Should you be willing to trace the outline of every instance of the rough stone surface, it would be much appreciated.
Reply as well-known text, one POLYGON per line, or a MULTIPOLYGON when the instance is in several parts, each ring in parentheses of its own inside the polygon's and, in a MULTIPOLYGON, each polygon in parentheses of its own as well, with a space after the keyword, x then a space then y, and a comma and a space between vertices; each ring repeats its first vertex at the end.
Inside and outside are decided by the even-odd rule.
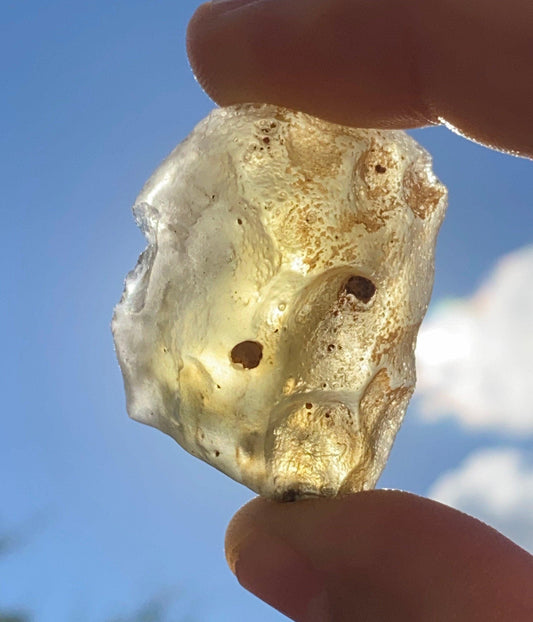
POLYGON ((128 411, 132 418, 163 430, 189 451, 264 496, 288 500, 313 495, 335 495, 373 487, 383 468, 415 385, 414 350, 417 332, 429 300, 433 279, 435 238, 445 210, 445 189, 432 175, 430 156, 403 132, 351 129, 269 105, 247 105, 214 110, 167 158, 143 188, 134 207, 135 218, 150 243, 126 281, 123 298, 115 310, 113 332, 126 387, 128 411))

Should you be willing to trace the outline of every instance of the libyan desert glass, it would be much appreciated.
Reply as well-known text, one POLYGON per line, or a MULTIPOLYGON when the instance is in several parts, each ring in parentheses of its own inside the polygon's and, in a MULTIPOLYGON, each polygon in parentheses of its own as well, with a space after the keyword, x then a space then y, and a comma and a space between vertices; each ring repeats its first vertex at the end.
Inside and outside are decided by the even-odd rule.
POLYGON ((445 211, 446 191, 432 174, 430 156, 404 132, 355 129, 332 124, 300 113, 268 105, 245 105, 214 110, 170 155, 147 182, 134 205, 134 216, 149 242, 135 269, 127 276, 123 298, 115 310, 113 328, 117 352, 125 383, 128 413, 135 419, 163 430, 190 452, 262 495, 278 499, 341 494, 373 487, 382 471, 415 384, 414 351, 416 336, 432 291, 435 239, 445 211))

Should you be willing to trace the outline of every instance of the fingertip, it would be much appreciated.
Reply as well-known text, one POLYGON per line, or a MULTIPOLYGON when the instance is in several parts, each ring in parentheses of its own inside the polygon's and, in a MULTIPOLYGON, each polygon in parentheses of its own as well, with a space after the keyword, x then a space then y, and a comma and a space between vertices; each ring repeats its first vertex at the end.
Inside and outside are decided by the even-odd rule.
POLYGON ((299 110, 333 122, 357 127, 408 128, 444 122, 451 129, 487 145, 524 155, 533 156, 533 124, 530 105, 533 95, 533 82, 529 79, 531 60, 530 34, 533 23, 533 10, 531 0, 511 0, 507 4, 496 0, 440 0, 429 3, 423 0, 255 0, 244 4, 234 0, 200 5, 189 24, 187 48, 191 65, 201 86, 220 105, 253 102, 269 103, 299 110))
POLYGON ((270 605, 291 618, 303 622, 326 622, 330 620, 328 600, 323 576, 317 570, 306 555, 295 549, 290 542, 266 527, 262 519, 258 520, 264 513, 281 509, 281 505, 261 499, 255 499, 240 510, 231 521, 227 531, 225 546, 228 565, 242 586, 270 605))
POLYGON ((342 498, 279 503, 257 498, 242 508, 229 525, 226 541, 228 563, 244 587, 295 620, 352 620, 355 611, 364 619, 387 619, 528 620, 533 613, 532 595, 527 596, 533 573, 533 558, 494 530, 475 519, 434 501, 403 492, 382 490, 359 493, 342 498), (440 611, 441 618, 431 618, 433 611, 440 611))
POLYGON ((203 56, 203 51, 204 47, 203 43, 205 30, 208 26, 211 12, 211 2, 205 2, 196 9, 188 23, 186 31, 186 49, 191 69, 195 78, 203 89, 210 95, 209 90, 209 82, 206 78, 206 70, 208 73, 208 67, 198 60, 203 56))
POLYGON ((256 510, 260 512, 262 507, 266 500, 260 497, 257 497, 240 508, 231 520, 226 531, 225 540, 225 553, 227 562, 233 574, 236 574, 236 564, 239 557, 239 553, 246 539, 250 536, 256 528, 252 517, 256 510))
POLYGON ((246 3, 231 0, 227 2, 208 3, 201 5, 194 15, 188 27, 187 46, 190 62, 197 79, 206 92, 220 105, 248 102, 264 102, 300 110, 334 122, 363 127, 401 127, 427 125, 437 120, 421 101, 415 78, 409 40, 406 34, 406 13, 402 5, 394 0, 382 0, 377 8, 363 0, 349 4, 340 0, 257 0, 246 3))

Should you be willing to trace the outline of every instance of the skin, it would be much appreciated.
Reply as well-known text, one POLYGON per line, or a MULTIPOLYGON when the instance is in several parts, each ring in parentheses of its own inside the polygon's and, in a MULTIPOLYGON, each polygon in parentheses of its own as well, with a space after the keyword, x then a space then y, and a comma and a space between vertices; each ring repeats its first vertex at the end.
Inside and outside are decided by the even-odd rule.
MULTIPOLYGON (((533 158, 533 2, 527 0, 282 0, 228 1, 200 5, 189 25, 187 45, 191 65, 202 87, 220 105, 254 101, 272 103, 304 111, 331 121, 360 127, 409 128, 444 122, 458 133, 491 147, 533 158)), ((242 585, 293 619, 304 622, 383 621, 533 621, 533 557, 480 521, 433 501, 402 492, 381 490, 360 493, 337 499, 322 499, 281 504, 257 498, 239 510, 227 530, 226 547, 227 561, 242 585)))

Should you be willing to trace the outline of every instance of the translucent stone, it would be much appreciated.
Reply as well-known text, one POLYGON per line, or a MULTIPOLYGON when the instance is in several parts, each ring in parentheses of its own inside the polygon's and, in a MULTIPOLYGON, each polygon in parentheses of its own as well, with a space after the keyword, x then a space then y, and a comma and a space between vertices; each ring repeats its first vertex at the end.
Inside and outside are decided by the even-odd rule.
POLYGON ((430 156, 404 132, 354 129, 331 124, 304 114, 268 105, 246 105, 214 110, 162 164, 143 188, 134 207, 135 217, 149 244, 126 281, 124 294, 114 313, 113 332, 126 390, 129 416, 164 431, 190 452, 264 496, 285 500, 318 495, 336 495, 373 487, 381 473, 415 385, 414 350, 418 328, 426 310, 432 287, 436 235, 444 214, 447 192, 432 174, 430 156))

